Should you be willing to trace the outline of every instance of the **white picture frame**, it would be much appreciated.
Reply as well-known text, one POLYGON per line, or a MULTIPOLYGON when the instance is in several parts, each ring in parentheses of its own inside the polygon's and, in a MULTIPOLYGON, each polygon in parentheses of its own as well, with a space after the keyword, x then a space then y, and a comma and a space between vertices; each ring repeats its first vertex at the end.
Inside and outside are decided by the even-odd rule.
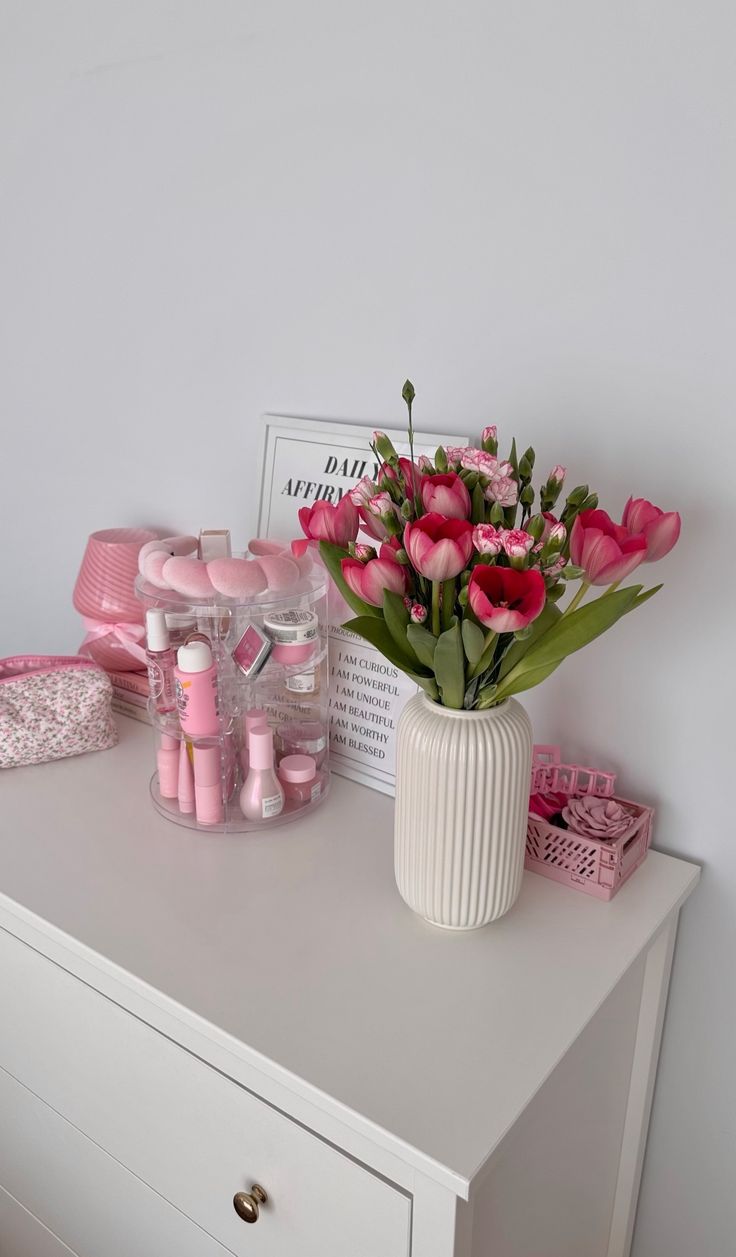
MULTIPOLYGON (((373 429, 365 425, 267 414, 263 416, 263 430, 258 535, 287 541, 303 535, 298 519, 298 509, 322 498, 336 502, 365 475, 373 477, 375 461, 370 445, 373 429)), ((395 792, 395 759, 396 725, 403 706, 417 691, 416 684, 390 664, 373 646, 333 623, 330 628, 330 763, 333 771, 392 796, 395 792)), ((467 437, 414 431, 414 455, 433 457, 438 445, 467 445, 467 437)), ((384 429, 400 456, 410 456, 407 431, 384 429)))

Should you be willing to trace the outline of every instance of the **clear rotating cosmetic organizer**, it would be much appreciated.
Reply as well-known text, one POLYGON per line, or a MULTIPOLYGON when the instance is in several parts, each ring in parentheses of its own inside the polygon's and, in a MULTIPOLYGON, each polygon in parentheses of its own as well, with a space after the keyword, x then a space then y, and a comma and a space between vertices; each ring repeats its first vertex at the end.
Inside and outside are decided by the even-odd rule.
POLYGON ((296 819, 320 804, 329 790, 328 649, 326 584, 323 570, 314 569, 287 593, 268 593, 245 602, 218 595, 193 601, 138 578, 135 591, 145 609, 149 632, 149 711, 154 729, 156 769, 149 783, 153 804, 161 815, 179 825, 205 832, 238 833, 272 828, 296 819), (152 634, 151 623, 160 627, 160 633, 152 634))

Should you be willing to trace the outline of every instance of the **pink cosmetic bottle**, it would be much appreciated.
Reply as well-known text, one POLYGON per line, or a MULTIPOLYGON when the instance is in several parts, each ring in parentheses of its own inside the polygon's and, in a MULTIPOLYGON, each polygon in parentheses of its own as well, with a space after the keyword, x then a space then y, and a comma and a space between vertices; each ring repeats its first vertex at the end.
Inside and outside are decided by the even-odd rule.
POLYGON ((199 744, 195 742, 193 749, 194 767, 194 791, 197 823, 208 825, 221 824, 224 820, 224 811, 222 795, 220 747, 216 745, 199 744))
POLYGON ((284 790, 276 775, 274 767, 273 730, 267 726, 259 726, 251 730, 249 737, 249 772, 240 794, 240 806, 245 817, 250 820, 259 821, 278 816, 282 812, 284 805, 284 790))
POLYGON ((278 775, 283 787, 288 810, 294 810, 317 800, 322 793, 323 775, 317 772, 315 760, 310 755, 288 755, 281 760, 278 769, 278 775))
POLYGON ((156 754, 159 782, 159 790, 162 798, 176 799, 178 795, 179 749, 179 739, 169 734, 161 733, 159 749, 156 754))
POLYGON ((146 655, 150 696, 156 711, 160 714, 172 713, 176 708, 176 702, 174 676, 175 656, 170 644, 169 632, 164 611, 158 608, 151 608, 146 611, 147 650, 146 655))
POLYGON ((241 752, 241 764, 244 775, 247 775, 249 768, 249 737, 252 729, 269 724, 266 711, 261 708, 253 708, 245 712, 242 720, 243 740, 243 744, 241 752))
POLYGON ((176 697, 181 727, 188 737, 214 737, 220 733, 217 704, 217 672, 210 647, 206 642, 196 640, 181 646, 177 654, 177 665, 174 670, 176 685, 176 697))
POLYGON ((181 739, 179 753, 178 776, 178 787, 177 791, 180 813, 191 814, 194 810, 195 802, 194 783, 192 765, 189 757, 188 746, 185 739, 181 739))

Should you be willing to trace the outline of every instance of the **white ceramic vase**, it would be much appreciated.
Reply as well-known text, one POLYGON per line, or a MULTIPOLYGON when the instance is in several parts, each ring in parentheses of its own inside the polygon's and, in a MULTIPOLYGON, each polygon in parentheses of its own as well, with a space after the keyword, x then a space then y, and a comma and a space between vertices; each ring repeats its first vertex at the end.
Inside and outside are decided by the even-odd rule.
POLYGON ((532 728, 524 708, 512 698, 484 711, 458 711, 442 707, 420 693, 405 706, 398 724, 395 826, 395 875, 400 894, 413 911, 435 925, 458 930, 479 928, 509 911, 519 894, 523 870, 532 756, 532 728))

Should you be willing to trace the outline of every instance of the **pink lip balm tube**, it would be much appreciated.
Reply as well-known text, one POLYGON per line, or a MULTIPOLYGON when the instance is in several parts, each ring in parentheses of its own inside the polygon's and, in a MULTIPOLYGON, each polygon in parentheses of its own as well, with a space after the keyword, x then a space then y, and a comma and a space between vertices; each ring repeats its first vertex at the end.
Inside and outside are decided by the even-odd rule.
POLYGON ((180 744, 178 774, 178 799, 180 812, 188 814, 193 813, 195 803, 193 774, 186 740, 182 739, 180 744))
POLYGON ((204 745, 195 743, 193 748, 194 762, 194 790, 197 822, 206 825, 222 824, 224 820, 224 809, 222 795, 221 768, 221 758, 219 746, 204 745))
POLYGON ((178 795, 179 745, 179 739, 169 734, 164 733, 160 734, 160 744, 157 753, 157 762, 159 781, 159 790, 162 798, 176 799, 178 795))

